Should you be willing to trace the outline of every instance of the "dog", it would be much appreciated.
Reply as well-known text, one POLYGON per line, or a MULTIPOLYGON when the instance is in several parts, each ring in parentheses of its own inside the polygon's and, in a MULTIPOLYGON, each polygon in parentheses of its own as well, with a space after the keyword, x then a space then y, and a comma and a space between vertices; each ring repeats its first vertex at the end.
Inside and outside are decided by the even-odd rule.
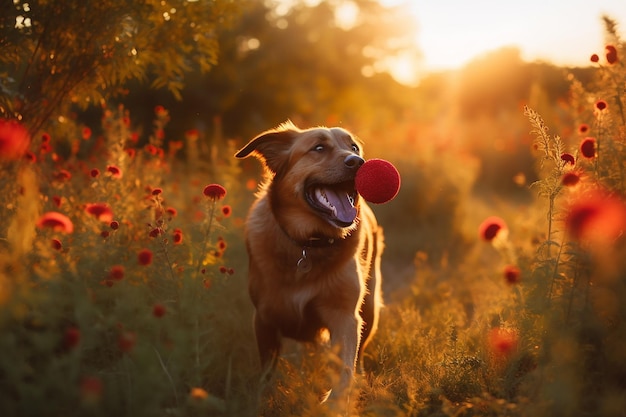
POLYGON ((319 127, 301 130, 289 121, 278 127, 259 134, 235 154, 237 158, 256 156, 265 167, 265 180, 260 186, 245 222, 245 238, 249 261, 249 294, 255 309, 253 321, 257 345, 262 366, 270 375, 279 357, 283 336, 302 342, 319 342, 321 333, 328 335, 331 346, 337 348, 342 368, 337 386, 332 389, 333 397, 350 387, 365 347, 375 333, 382 304, 380 268, 384 242, 383 233, 371 209, 355 190, 355 173, 364 162, 361 142, 346 129, 319 127))

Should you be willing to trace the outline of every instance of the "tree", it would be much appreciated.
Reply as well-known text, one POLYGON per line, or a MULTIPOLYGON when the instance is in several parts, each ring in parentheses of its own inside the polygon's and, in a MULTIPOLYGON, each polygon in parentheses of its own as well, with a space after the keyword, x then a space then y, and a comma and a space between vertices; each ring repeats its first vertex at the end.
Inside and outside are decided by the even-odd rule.
POLYGON ((131 79, 152 80, 152 87, 166 88, 178 98, 184 85, 185 74, 193 70, 206 72, 217 63, 218 45, 216 34, 218 29, 227 25, 236 13, 241 3, 227 0, 200 1, 186 0, 136 0, 129 2, 122 0, 86 0, 71 2, 43 0, 16 0, 2 2, 0 9, 0 116, 21 119, 33 133, 40 129, 55 113, 59 113, 71 103, 83 106, 99 103, 102 99, 119 92, 119 88, 131 79))

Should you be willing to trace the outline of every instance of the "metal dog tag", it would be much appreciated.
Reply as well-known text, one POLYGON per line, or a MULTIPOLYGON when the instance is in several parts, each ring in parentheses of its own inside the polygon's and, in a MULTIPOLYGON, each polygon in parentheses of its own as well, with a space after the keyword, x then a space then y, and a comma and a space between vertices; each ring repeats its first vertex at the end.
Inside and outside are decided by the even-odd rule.
POLYGON ((302 249, 302 255, 300 259, 298 260, 297 265, 298 272, 303 273, 308 273, 312 268, 312 264, 311 260, 307 258, 306 247, 302 249))

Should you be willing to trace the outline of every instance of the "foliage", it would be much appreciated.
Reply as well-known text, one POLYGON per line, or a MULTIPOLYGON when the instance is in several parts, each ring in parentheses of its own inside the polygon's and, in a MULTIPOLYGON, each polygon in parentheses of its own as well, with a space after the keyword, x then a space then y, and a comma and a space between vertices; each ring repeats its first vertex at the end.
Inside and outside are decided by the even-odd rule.
POLYGON ((218 47, 216 31, 228 22, 237 9, 234 2, 222 0, 207 2, 142 0, 130 2, 112 0, 104 1, 59 2, 58 1, 27 1, 3 2, 0 11, 0 73, 2 77, 0 108, 3 115, 24 119, 34 134, 52 117, 63 115, 63 110, 70 102, 83 106, 98 104, 108 95, 119 93, 119 89, 128 81, 134 79, 150 79, 154 87, 165 87, 179 98, 184 84, 185 73, 195 69, 206 72, 217 63, 218 47))

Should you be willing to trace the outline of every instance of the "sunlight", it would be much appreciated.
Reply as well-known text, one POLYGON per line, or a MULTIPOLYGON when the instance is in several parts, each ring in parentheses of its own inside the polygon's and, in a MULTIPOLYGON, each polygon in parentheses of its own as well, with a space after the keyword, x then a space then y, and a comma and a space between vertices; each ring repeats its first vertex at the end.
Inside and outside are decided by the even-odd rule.
MULTIPOLYGON (((538 0, 532 0, 522 3, 514 3, 491 0, 479 0, 471 3, 458 0, 444 0, 437 2, 394 0, 380 0, 381 4, 388 6, 408 5, 414 16, 417 33, 417 43, 423 55, 422 62, 412 71, 429 72, 461 68, 475 58, 502 47, 514 46, 520 49, 523 59, 530 61, 540 60, 566 66, 584 66, 588 64, 589 56, 601 49, 604 41, 601 16, 605 14, 620 21, 626 19, 626 9, 621 0, 603 0, 591 3, 583 0, 546 2, 538 0)), ((398 59, 392 73, 400 80, 400 75, 410 72, 408 60, 398 59)), ((420 78, 418 73, 412 78, 420 78)))

